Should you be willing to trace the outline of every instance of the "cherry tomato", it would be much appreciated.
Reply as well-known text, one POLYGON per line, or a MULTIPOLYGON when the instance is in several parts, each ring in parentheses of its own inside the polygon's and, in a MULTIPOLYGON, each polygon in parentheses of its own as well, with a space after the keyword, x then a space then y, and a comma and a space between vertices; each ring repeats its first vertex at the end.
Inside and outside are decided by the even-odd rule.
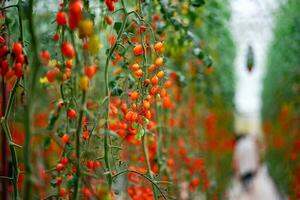
POLYGON ((67 17, 65 12, 63 11, 58 11, 56 15, 56 21, 58 25, 63 26, 67 24, 67 17))

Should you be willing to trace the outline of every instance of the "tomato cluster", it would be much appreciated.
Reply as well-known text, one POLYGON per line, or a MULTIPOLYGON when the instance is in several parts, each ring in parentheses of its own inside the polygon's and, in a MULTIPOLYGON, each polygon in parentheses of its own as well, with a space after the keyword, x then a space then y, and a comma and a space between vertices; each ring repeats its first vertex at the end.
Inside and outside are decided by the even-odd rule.
POLYGON ((6 43, 7 43, 4 37, 0 36, 1 45, 0 50, 1 71, 1 75, 8 81, 13 80, 22 76, 24 72, 23 66, 26 65, 26 61, 27 63, 26 57, 23 53, 23 47, 21 43, 20 42, 16 42, 12 44, 11 51, 9 49, 6 43))

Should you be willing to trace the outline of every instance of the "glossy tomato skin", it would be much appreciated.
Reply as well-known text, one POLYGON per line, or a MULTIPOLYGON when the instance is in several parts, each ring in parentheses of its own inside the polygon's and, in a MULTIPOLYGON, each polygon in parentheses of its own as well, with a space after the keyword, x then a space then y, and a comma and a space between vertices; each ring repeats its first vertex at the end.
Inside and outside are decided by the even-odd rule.
POLYGON ((138 44, 140 45, 135 46, 133 50, 134 54, 137 55, 141 55, 143 53, 143 49, 142 45, 138 44))
POLYGON ((73 30, 75 30, 79 25, 80 21, 82 17, 83 4, 81 0, 76 0, 71 3, 70 2, 69 11, 69 27, 73 30))
POLYGON ((17 56, 17 55, 22 54, 22 44, 19 42, 15 42, 13 45, 12 49, 13 53, 17 56))
POLYGON ((67 16, 65 12, 63 11, 58 11, 58 13, 56 15, 56 21, 57 25, 63 26, 67 24, 67 16))
POLYGON ((69 42, 64 42, 61 48, 63 55, 71 59, 75 57, 75 51, 73 45, 69 42))
POLYGON ((67 113, 67 116, 71 119, 73 119, 77 117, 77 112, 73 109, 69 109, 67 113))
POLYGON ((64 134, 62 138, 64 144, 67 144, 69 141, 70 140, 69 135, 65 134, 64 134))

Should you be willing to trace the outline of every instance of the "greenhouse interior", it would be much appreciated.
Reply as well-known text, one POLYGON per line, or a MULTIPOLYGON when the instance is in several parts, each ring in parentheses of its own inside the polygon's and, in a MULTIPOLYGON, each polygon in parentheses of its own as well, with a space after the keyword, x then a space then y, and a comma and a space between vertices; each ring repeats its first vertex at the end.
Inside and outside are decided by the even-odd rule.
POLYGON ((0 0, 0 176, 0 200, 300 200, 300 0, 0 0))

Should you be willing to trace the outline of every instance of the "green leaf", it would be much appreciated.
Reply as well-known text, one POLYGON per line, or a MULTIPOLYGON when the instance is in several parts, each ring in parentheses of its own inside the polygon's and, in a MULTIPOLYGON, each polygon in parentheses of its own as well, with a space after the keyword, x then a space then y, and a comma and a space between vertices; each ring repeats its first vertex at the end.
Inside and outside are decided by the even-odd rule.
POLYGON ((205 3, 205 1, 203 0, 193 0, 191 4, 192 6, 196 7, 200 7, 204 5, 205 3))
POLYGON ((57 183, 57 180, 56 179, 52 179, 50 183, 52 187, 56 187, 57 183))
POLYGON ((122 23, 123 22, 115 22, 114 27, 115 30, 118 34, 120 29, 121 29, 122 23))
POLYGON ((51 138, 47 136, 44 140, 43 144, 44 148, 48 148, 51 143, 51 138))
POLYGON ((120 96, 123 92, 123 90, 122 89, 118 87, 114 87, 111 93, 112 96, 120 96))
POLYGON ((138 124, 134 122, 132 125, 133 126, 131 127, 135 129, 138 128, 138 124))
POLYGON ((203 59, 204 57, 204 53, 202 49, 198 48, 194 48, 193 50, 193 54, 200 59, 203 59))
POLYGON ((111 88, 111 89, 117 86, 115 85, 117 84, 116 81, 113 80, 109 82, 109 88, 111 88))

